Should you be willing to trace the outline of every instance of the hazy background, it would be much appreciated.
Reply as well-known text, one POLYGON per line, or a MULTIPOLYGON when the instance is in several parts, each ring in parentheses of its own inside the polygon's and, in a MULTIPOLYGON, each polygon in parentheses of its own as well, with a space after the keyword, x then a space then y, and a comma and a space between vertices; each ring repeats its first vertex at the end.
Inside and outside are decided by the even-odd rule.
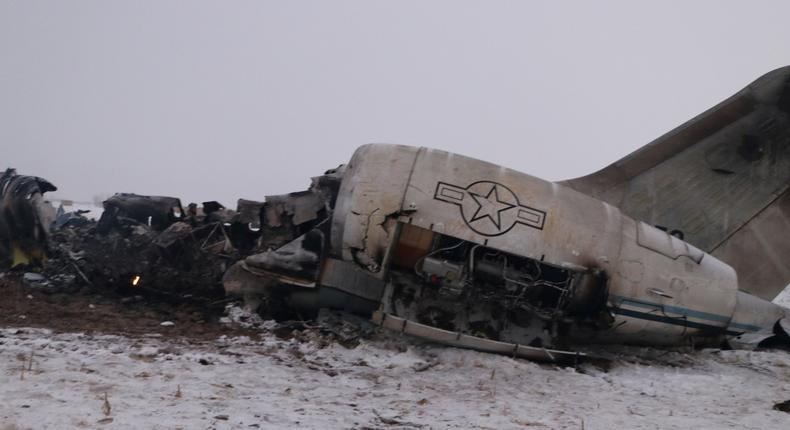
POLYGON ((649 5, 634 2, 422 1, 285 1, 281 2, 127 1, 60 1, 0 0, 0 167, 15 166, 22 173, 44 176, 60 187, 58 196, 83 200, 118 191, 180 196, 185 202, 216 199, 233 208, 238 197, 261 199, 266 195, 305 189, 311 177, 348 160, 356 147, 373 141, 434 147, 473 156, 553 180, 588 174, 623 156, 734 93, 769 70, 790 63, 790 1, 664 1, 649 5))

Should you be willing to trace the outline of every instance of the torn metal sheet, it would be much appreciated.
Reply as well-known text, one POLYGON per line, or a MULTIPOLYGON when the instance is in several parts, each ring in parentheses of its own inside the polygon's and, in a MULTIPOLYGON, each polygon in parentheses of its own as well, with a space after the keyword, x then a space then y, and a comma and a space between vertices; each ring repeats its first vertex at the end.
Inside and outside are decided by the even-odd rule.
POLYGON ((130 222, 142 225, 148 226, 157 231, 162 231, 175 222, 184 219, 184 212, 180 200, 174 197, 154 196, 146 196, 128 193, 118 193, 103 202, 104 210, 98 224, 99 232, 106 232, 120 223, 130 222))

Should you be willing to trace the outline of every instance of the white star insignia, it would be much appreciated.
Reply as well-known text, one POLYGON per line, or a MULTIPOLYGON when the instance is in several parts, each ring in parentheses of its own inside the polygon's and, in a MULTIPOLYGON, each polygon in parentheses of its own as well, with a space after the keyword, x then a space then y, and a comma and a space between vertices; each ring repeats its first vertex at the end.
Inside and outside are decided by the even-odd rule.
POLYGON ((474 222, 483 218, 489 218, 496 227, 497 229, 501 229, 501 212, 511 209, 516 206, 500 200, 496 185, 493 185, 491 189, 486 196, 479 195, 471 192, 469 193, 478 205, 478 207, 473 216, 470 222, 474 222))

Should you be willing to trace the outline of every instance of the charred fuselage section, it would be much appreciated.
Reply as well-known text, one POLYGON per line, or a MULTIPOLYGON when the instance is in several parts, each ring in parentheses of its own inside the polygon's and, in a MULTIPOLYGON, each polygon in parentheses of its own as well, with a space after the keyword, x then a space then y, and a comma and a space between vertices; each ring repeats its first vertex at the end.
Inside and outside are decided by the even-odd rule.
POLYGON ((393 285, 390 296, 384 298, 384 311, 402 318, 445 330, 502 342, 514 343, 537 347, 555 346, 562 333, 580 324, 602 324, 606 299, 606 279, 602 272, 559 267, 409 225, 403 225, 390 274, 393 285))

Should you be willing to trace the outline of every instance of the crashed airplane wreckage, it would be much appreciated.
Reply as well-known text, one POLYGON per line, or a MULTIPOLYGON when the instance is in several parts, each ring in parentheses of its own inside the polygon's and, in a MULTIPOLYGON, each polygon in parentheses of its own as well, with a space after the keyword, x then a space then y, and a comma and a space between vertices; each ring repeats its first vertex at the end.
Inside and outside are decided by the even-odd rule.
MULTIPOLYGON (((222 264, 192 258, 190 267, 214 269, 201 279, 215 280, 219 266, 226 295, 243 297, 248 306, 270 316, 313 315, 325 307, 361 315, 390 330, 450 345, 541 360, 559 361, 579 358, 578 346, 587 343, 625 343, 655 345, 728 342, 733 347, 753 348, 759 344, 789 342, 790 310, 770 302, 790 281, 790 67, 765 75, 734 96, 605 169, 586 177, 554 183, 486 162, 438 150, 394 145, 367 145, 356 150, 349 163, 314 179, 309 191, 267 197, 264 203, 241 200, 237 211, 228 211, 215 202, 204 203, 202 215, 192 206, 185 212, 177 199, 120 194, 107 201, 96 231, 128 235, 142 228, 158 248, 156 259, 146 260, 171 268, 179 265, 167 256, 184 254, 184 246, 174 246, 188 238, 197 255, 222 257, 222 264)), ((147 270, 144 280, 168 271, 150 263, 123 276, 147 270)), ((17 198, 4 201, 0 217, 8 217, 7 206, 30 204, 17 198)), ((22 243, 3 226, 3 243, 22 243)))
POLYGON ((16 170, 9 168, 0 177, 0 259, 4 256, 10 257, 12 266, 21 264, 40 263, 45 258, 47 237, 50 223, 54 220, 54 213, 43 198, 43 194, 57 189, 54 185, 42 178, 17 174, 16 170))
MULTIPOLYGON (((119 193, 106 200, 101 218, 96 222, 83 216, 83 211, 66 212, 62 205, 56 211, 42 195, 55 187, 30 189, 23 193, 12 192, 14 184, 49 183, 39 178, 14 174, 13 180, 2 196, 0 207, 0 270, 10 269, 9 275, 21 274, 20 280, 32 288, 46 294, 75 292, 85 287, 94 292, 113 291, 128 295, 144 294, 174 302, 181 302, 188 298, 212 302, 224 296, 221 284, 222 276, 230 265, 253 250, 253 244, 259 234, 251 229, 260 219, 249 220, 247 214, 230 210, 215 202, 205 202, 201 208, 192 203, 185 212, 178 198, 119 193)), ((259 203, 240 200, 239 207, 248 211, 251 202, 255 214, 260 208, 259 203)))
MULTIPOLYGON (((292 203, 291 213, 306 213, 314 227, 283 247, 242 259, 224 275, 226 292, 244 296, 253 307, 298 309, 307 312, 330 307, 367 315, 387 329, 451 345, 542 360, 574 358, 573 345, 592 342, 669 345, 687 342, 708 343, 728 339, 732 346, 752 347, 769 339, 789 341, 790 311, 770 302, 790 281, 790 67, 769 73, 729 99, 618 162, 589 176, 556 184, 486 162, 438 150, 390 145, 366 145, 357 150, 348 164, 314 182, 337 184, 292 203)), ((278 216, 266 216, 272 226, 279 225, 278 216)))

